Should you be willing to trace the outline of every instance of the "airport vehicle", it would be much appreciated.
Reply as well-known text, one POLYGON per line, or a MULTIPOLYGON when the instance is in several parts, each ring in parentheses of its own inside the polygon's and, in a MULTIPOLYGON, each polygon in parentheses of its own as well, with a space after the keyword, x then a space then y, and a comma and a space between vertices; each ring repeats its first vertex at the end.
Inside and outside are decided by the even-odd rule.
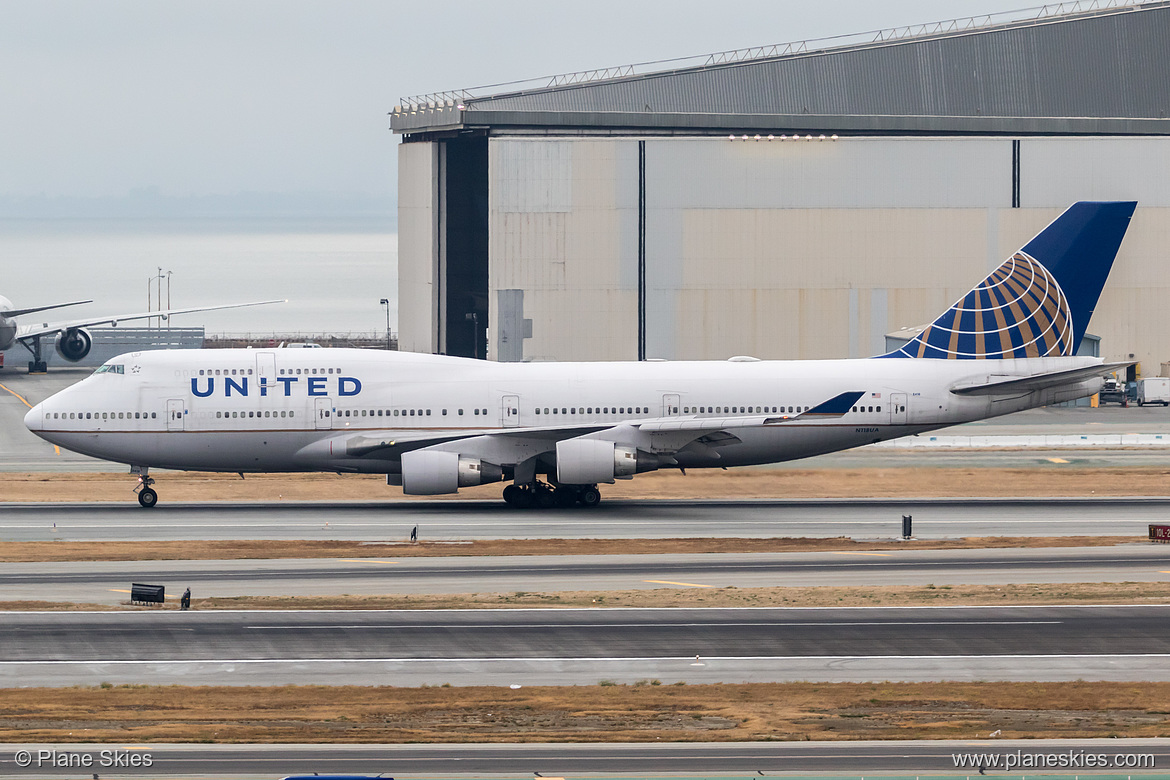
POLYGON ((1164 377, 1151 377, 1142 379, 1137 382, 1137 402, 1140 407, 1149 404, 1160 404, 1165 407, 1170 405, 1170 378, 1164 377))
POLYGON ((1074 356, 1136 206, 1133 202, 1076 203, 902 348, 877 358, 812 361, 666 361, 583 363, 499 363, 455 357, 349 349, 194 350, 129 353, 107 362, 91 376, 32 408, 24 419, 29 429, 50 442, 87 455, 128 464, 140 478, 139 502, 148 508, 158 501, 150 468, 238 472, 326 471, 381 474, 413 496, 455 493, 461 487, 510 480, 502 495, 512 506, 594 506, 601 500, 597 485, 659 469, 740 466, 797 459, 1092 395, 1102 388, 1104 376, 1127 364, 1074 356))
POLYGON ((1116 403, 1120 405, 1125 405, 1127 398, 1128 390, 1125 382, 1109 376, 1105 381, 1099 394, 1099 402, 1102 406, 1108 403, 1116 403))
POLYGON ((92 346, 92 339, 86 328, 107 324, 115 326, 120 322, 158 317, 164 319, 180 314, 262 305, 283 302, 278 300, 161 310, 149 312, 95 317, 35 325, 18 325, 14 318, 39 312, 91 303, 91 300, 77 301, 20 309, 16 309, 8 298, 0 296, 0 351, 7 350, 18 342, 29 351, 33 359, 28 365, 29 373, 46 373, 47 365, 43 358, 41 339, 52 337, 55 350, 61 358, 70 362, 78 362, 88 355, 92 346))

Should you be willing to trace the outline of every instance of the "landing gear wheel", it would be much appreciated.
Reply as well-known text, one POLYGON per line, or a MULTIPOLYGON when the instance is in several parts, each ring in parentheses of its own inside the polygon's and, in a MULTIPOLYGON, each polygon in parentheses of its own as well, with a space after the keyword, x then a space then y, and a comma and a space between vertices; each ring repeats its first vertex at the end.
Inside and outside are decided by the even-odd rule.
POLYGON ((149 487, 144 487, 138 494, 138 501, 143 508, 154 508, 158 500, 158 493, 149 487))
POLYGON ((513 484, 505 487, 502 496, 504 501, 511 506, 517 506, 517 494, 521 492, 521 488, 513 484))
POLYGON ((601 495, 599 490, 595 487, 590 486, 582 489, 578 496, 578 500, 583 507, 589 508, 596 507, 601 501, 601 495))
POLYGON ((578 495, 575 489, 565 487, 561 487, 556 489, 554 494, 555 504, 558 508, 568 508, 574 506, 578 500, 578 495))
POLYGON ((537 506, 543 509, 553 508, 556 504, 556 500, 553 490, 546 488, 539 488, 535 493, 535 501, 537 506))
POLYGON ((518 488, 512 505, 518 508, 523 509, 532 508, 536 503, 536 498, 531 489, 525 488, 518 488))

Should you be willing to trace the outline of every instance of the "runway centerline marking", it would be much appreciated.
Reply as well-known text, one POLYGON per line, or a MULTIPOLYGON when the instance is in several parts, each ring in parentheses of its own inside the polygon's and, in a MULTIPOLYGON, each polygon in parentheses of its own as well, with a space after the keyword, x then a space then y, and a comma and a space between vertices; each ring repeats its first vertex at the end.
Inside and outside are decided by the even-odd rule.
POLYGON ((884 557, 892 557, 892 554, 887 553, 869 552, 836 551, 832 554, 845 555, 877 556, 884 557))
MULTIPOLYGON (((110 588, 107 591, 112 592, 129 594, 133 592, 131 590, 110 588)), ((177 596, 171 595, 165 595, 165 598, 178 598, 177 596)))
MULTIPOLYGON (((2 389, 14 396, 23 403, 30 409, 34 407, 22 396, 1 383, 0 384, 0 389, 2 389)), ((60 446, 54 445, 55 454, 60 455, 60 446)))
POLYGON ((340 559, 340 562, 345 562, 369 564, 396 564, 400 562, 396 561, 389 561, 365 559, 340 559))
POLYGON ((702 588, 712 588, 717 587, 712 585, 698 584, 681 582, 658 580, 642 580, 646 583, 676 585, 687 587, 702 588))

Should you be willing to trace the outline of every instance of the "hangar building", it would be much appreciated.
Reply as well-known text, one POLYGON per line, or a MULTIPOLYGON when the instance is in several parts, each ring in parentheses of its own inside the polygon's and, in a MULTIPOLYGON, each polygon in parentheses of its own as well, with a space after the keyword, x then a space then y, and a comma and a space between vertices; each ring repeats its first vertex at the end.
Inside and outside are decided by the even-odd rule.
POLYGON ((399 145, 400 348, 501 360, 720 359, 739 354, 771 359, 861 357, 884 352, 886 334, 928 323, 1075 200, 1138 199, 1138 209, 1090 328, 1105 358, 1137 358, 1151 376, 1170 353, 1170 2, 1129 3, 1105 0, 856 36, 730 52, 684 61, 566 75, 535 85, 441 93, 403 100, 390 117, 399 145))

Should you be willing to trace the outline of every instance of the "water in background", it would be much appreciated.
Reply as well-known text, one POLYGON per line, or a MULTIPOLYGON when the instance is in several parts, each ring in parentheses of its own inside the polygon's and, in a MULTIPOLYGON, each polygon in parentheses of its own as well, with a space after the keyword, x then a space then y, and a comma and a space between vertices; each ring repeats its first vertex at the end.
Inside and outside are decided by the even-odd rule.
MULTIPOLYGON (((389 298, 391 327, 397 332, 397 236, 382 224, 358 221, 259 220, 248 221, 0 220, 0 292, 18 308, 92 298, 94 303, 20 319, 23 323, 146 311, 148 277, 171 270, 171 307, 288 298, 288 304, 184 315, 171 320, 178 327, 206 326, 207 333, 385 333, 386 313, 378 300, 389 298)), ((167 284, 163 281, 163 303, 166 307, 167 284)), ((156 291, 150 308, 157 308, 156 291)))

